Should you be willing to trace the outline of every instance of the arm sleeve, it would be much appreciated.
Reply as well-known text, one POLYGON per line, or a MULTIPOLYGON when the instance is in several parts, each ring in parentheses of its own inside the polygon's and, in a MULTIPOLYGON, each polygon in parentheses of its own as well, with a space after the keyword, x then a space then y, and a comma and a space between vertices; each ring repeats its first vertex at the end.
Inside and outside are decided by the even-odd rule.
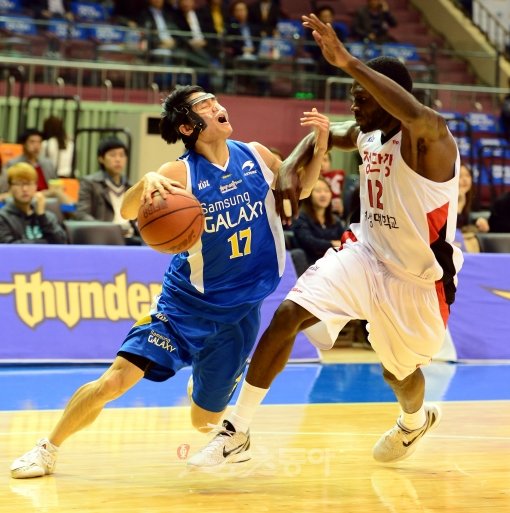
POLYGON ((16 235, 7 219, 2 215, 0 215, 0 243, 12 243, 19 242, 20 237, 16 236, 16 235))
POLYGON ((37 217, 37 219, 45 240, 49 243, 56 244, 67 244, 67 235, 65 230, 62 226, 58 221, 57 217, 51 212, 45 212, 45 213, 37 217))
POLYGON ((93 195, 93 185, 90 181, 86 180, 81 180, 80 183, 78 203, 77 203, 75 215, 75 219, 80 220, 95 220, 94 216, 92 215, 93 195))

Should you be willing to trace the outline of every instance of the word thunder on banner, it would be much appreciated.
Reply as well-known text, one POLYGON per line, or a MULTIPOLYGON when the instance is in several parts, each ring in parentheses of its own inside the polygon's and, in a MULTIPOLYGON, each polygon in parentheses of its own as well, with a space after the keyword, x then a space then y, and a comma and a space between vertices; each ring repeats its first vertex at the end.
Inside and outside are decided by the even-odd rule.
MULTIPOLYGON (((125 336, 135 321, 147 314, 154 297, 159 294, 163 275, 172 256, 160 254, 146 247, 27 245, 0 245, 0 322, 3 334, 0 350, 0 362, 107 362, 113 360, 125 336)), ((296 279, 290 258, 278 289, 263 304, 261 314, 261 330, 268 326, 274 312, 296 279)), ((291 358, 297 361, 318 361, 318 353, 303 334, 299 336, 291 358)), ((165 341, 154 339, 153 343, 162 345, 165 341)))

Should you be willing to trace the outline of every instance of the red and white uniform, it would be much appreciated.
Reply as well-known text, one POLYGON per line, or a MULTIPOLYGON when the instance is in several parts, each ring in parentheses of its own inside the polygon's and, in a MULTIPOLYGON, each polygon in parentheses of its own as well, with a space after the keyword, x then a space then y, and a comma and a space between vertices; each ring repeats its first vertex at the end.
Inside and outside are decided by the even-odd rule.
POLYGON ((382 145, 380 131, 359 134, 358 147, 362 160, 360 167, 360 223, 350 226, 357 241, 348 241, 340 251, 331 250, 302 276, 287 297, 305 308, 323 322, 305 333, 322 349, 331 347, 343 326, 351 319, 366 319, 369 323, 370 341, 385 367, 399 379, 403 379, 421 365, 427 364, 443 343, 450 304, 454 301, 458 272, 462 264, 462 253, 453 243, 456 226, 460 158, 458 154, 455 166, 455 176, 447 182, 437 183, 420 176, 405 163, 400 153, 401 131, 382 145))

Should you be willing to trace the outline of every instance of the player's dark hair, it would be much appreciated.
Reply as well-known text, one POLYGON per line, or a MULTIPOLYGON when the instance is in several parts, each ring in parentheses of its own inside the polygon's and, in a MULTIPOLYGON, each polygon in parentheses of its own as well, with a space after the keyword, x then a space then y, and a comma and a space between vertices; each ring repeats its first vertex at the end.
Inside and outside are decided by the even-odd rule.
POLYGON ((411 94, 413 86, 413 82, 408 70, 402 62, 398 59, 393 57, 382 56, 370 60, 365 63, 370 68, 393 80, 394 81, 411 94))
POLYGON ((189 136, 184 135, 178 130, 181 125, 186 124, 194 126, 193 120, 190 117, 191 109, 186 106, 187 100, 191 94, 199 92, 205 92, 202 87, 195 85, 189 86, 179 86, 167 96, 162 105, 162 112, 159 127, 162 138, 169 144, 173 144, 182 139, 187 149, 193 147, 198 135, 194 133, 189 136))

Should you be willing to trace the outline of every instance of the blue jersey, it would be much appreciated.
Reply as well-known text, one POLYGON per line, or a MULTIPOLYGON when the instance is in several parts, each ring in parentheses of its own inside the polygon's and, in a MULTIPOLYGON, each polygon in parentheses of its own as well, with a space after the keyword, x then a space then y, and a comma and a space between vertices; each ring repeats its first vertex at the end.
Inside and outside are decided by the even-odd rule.
POLYGON ((187 166, 187 190, 194 194, 201 204, 205 217, 205 230, 200 240, 189 251, 178 254, 173 258, 164 278, 162 295, 159 301, 164 310, 166 303, 202 317, 227 322, 238 322, 255 304, 260 302, 275 290, 283 273, 285 258, 285 247, 281 219, 276 215, 274 197, 270 186, 274 176, 253 146, 228 139, 229 158, 225 167, 213 164, 204 157, 191 149, 180 158, 187 166))

